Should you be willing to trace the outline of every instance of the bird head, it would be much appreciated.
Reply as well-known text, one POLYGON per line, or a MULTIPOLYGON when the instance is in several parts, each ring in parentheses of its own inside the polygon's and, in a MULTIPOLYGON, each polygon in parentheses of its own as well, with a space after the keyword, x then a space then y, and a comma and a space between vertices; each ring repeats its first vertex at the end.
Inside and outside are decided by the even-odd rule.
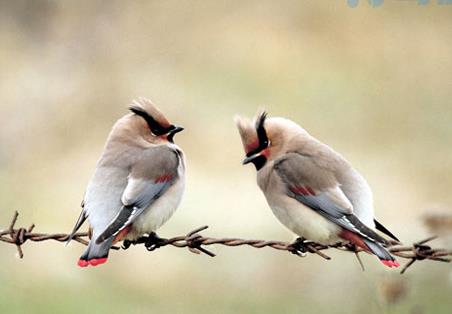
POLYGON ((253 163, 258 171, 270 160, 274 160, 288 151, 289 143, 293 137, 302 133, 306 133, 302 128, 292 121, 284 118, 276 117, 268 118, 266 111, 262 111, 252 120, 237 116, 235 121, 240 134, 246 155, 243 164, 253 163))
POLYGON ((143 98, 133 101, 133 102, 129 109, 133 114, 132 116, 133 122, 140 133, 147 141, 156 144, 164 142, 174 142, 174 135, 184 130, 185 128, 171 124, 158 108, 149 100, 143 98))

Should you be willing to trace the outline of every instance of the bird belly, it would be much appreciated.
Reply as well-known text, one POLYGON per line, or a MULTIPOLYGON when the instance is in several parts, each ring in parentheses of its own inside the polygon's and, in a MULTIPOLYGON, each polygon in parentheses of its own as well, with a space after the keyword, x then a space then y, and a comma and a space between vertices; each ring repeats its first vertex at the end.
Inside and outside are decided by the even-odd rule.
POLYGON ((311 209, 301 204, 294 199, 288 198, 282 203, 274 204, 276 203, 269 204, 273 212, 283 225, 299 236, 309 240, 323 244, 332 244, 341 240, 337 236, 341 229, 342 228, 329 221, 311 209))
POLYGON ((181 202, 185 186, 184 176, 180 176, 176 182, 142 214, 133 222, 130 232, 127 234, 126 239, 130 240, 134 240, 143 235, 144 234, 154 232, 164 224, 173 214, 181 202))

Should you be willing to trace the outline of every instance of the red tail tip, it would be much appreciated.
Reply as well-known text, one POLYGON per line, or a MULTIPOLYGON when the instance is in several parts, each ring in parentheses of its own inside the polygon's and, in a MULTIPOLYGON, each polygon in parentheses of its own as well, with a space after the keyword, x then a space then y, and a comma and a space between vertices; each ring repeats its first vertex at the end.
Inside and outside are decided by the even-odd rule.
POLYGON ((106 263, 107 262, 107 258, 100 258, 98 259, 93 259, 88 261, 88 262, 91 266, 95 266, 106 263))
POLYGON ((107 258, 101 258, 97 259, 93 259, 88 261, 80 259, 77 264, 80 267, 87 267, 88 265, 95 266, 106 263, 107 262, 107 258))
POLYGON ((89 262, 85 260, 80 259, 77 264, 79 267, 87 267, 89 264, 89 262))
POLYGON ((400 264, 397 260, 391 261, 393 260, 381 260, 382 263, 386 266, 391 268, 394 267, 399 267, 400 265, 400 264))

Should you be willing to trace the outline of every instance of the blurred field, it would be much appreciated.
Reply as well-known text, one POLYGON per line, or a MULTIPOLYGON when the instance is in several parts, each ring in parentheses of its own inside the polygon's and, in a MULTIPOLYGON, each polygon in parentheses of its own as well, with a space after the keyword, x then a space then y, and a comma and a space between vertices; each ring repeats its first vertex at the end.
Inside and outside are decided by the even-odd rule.
MULTIPOLYGON (((159 231, 162 236, 179 235, 205 223, 212 227, 206 234, 292 241, 293 236, 276 221, 255 184, 255 170, 240 164, 244 152, 231 118, 237 113, 252 115, 263 105, 272 115, 289 117, 345 155, 363 173, 374 190, 377 216, 407 243, 429 236, 420 218, 427 213, 451 214, 452 202, 452 5, 417 6, 414 1, 387 1, 379 8, 371 8, 365 0, 352 10, 344 1, 43 1, 0 1, 0 227, 6 227, 15 209, 20 210, 22 224, 37 223, 37 231, 53 232, 70 231, 79 213, 79 204, 112 123, 126 112, 126 106, 137 95, 152 98, 172 120, 186 128, 175 140, 186 152, 189 164, 187 193, 176 215, 159 231)), ((57 243, 25 245, 25 260, 18 260, 13 246, 0 245, 0 313, 424 313, 451 313, 452 278, 451 265, 428 263, 416 264, 402 279, 397 272, 384 269, 374 258, 363 256, 368 271, 363 273, 352 255, 331 252, 334 259, 328 263, 313 255, 303 260, 270 249, 216 248, 217 257, 213 259, 168 247, 149 254, 139 247, 113 254, 107 266, 80 270, 74 265, 83 248, 75 243, 67 247, 57 243), (406 289, 394 301, 385 288, 389 281, 406 289)), ((451 243, 438 240, 437 245, 451 247, 451 243)))

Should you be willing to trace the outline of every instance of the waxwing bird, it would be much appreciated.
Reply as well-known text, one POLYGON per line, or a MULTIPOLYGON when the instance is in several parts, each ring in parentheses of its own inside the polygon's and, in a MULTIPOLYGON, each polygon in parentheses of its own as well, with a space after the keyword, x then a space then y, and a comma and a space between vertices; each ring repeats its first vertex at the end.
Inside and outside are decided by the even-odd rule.
POLYGON ((346 240, 368 252, 375 255, 388 267, 398 267, 399 263, 392 257, 386 248, 391 242, 375 232, 375 228, 397 241, 395 236, 374 219, 373 198, 371 190, 365 179, 339 154, 313 137, 297 124, 287 119, 276 117, 268 118, 266 113, 262 112, 253 121, 238 116, 235 120, 247 155, 242 164, 253 163, 257 171, 257 182, 274 214, 285 226, 303 239, 307 239, 323 244, 333 244, 346 240))
POLYGON ((122 240, 135 240, 145 234, 153 233, 170 218, 180 203, 185 185, 185 164, 183 151, 174 142, 174 135, 184 129, 170 123, 154 104, 148 100, 141 98, 133 102, 129 108, 131 112, 118 120, 113 127, 109 135, 102 155, 97 164, 94 175, 88 185, 82 204, 83 210, 74 228, 72 235, 78 230, 87 218, 89 222, 91 238, 88 247, 78 262, 78 266, 85 267, 89 265, 95 266, 106 262, 110 248, 115 243, 122 240))

